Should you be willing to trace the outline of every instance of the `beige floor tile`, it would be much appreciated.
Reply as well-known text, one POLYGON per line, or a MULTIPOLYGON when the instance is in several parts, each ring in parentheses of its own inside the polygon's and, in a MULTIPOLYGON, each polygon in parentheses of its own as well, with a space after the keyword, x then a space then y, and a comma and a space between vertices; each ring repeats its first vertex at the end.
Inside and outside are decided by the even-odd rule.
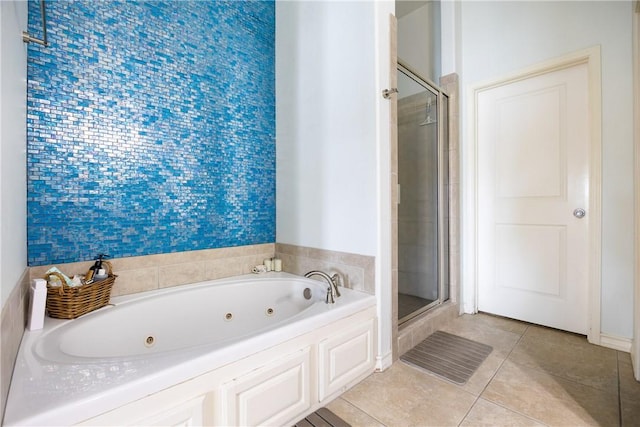
POLYGON ((385 426, 364 412, 343 399, 342 398, 338 398, 326 405, 326 407, 353 427, 383 427, 385 426))
POLYGON ((633 400, 621 399, 622 423, 622 427, 637 427, 640 422, 640 400, 633 400))
POLYGON ((465 315, 458 317, 441 329, 446 332, 485 344, 492 346, 494 352, 501 356, 505 357, 509 354, 521 337, 522 333, 518 326, 519 322, 482 314, 475 315, 465 315), (513 329, 519 330, 515 333, 513 329))
POLYGON ((489 426, 493 427, 504 426, 544 426, 544 424, 483 399, 478 399, 469 413, 460 425, 465 427, 478 426, 489 426))
POLYGON ((482 363, 471 377, 466 384, 464 384, 461 388, 477 396, 481 394, 485 388, 489 383, 505 360, 504 356, 500 355, 496 352, 492 352, 482 363))
POLYGON ((622 427, 634 427, 640 425, 640 384, 633 375, 633 366, 631 363, 631 356, 627 353, 618 351, 618 373, 620 380, 620 408, 622 411, 622 427))
POLYGON ((619 358, 618 365, 619 382, 620 392, 620 398, 629 401, 634 401, 640 403, 640 382, 637 381, 634 376, 630 357, 627 353, 627 359, 619 358))
POLYGON ((617 351, 618 361, 624 363, 630 364, 632 363, 631 359, 631 355, 628 353, 620 351, 617 351))
POLYGON ((618 358, 618 351, 606 347, 594 345, 589 343, 585 335, 578 334, 538 325, 530 325, 530 326, 522 337, 542 340, 557 345, 563 345, 568 347, 587 348, 594 350, 599 350, 608 355, 612 354, 614 358, 618 358))
POLYGON ((561 378, 536 369, 532 369, 506 360, 481 397, 492 402, 550 425, 565 426, 572 425, 593 425, 614 426, 619 424, 619 408, 617 395, 561 378))
POLYGON ((500 329, 509 332, 513 332, 522 336, 530 325, 529 323, 524 322, 517 320, 483 313, 479 313, 475 315, 466 315, 462 316, 465 318, 469 317, 471 320, 487 327, 500 329))
POLYGON ((615 350, 589 344, 585 337, 552 329, 532 325, 526 332, 509 356, 509 360, 519 365, 541 370, 566 379, 613 393, 617 392, 618 383, 617 372, 617 355, 615 350))
POLYGON ((636 426, 640 417, 640 383, 633 378, 630 358, 628 354, 589 344, 584 337, 551 329, 493 316, 480 314, 460 316, 441 330, 489 345, 495 348, 464 387, 457 385, 398 361, 383 373, 375 373, 327 406, 354 426, 527 426, 531 425, 568 426, 600 425, 605 426, 636 426))
POLYGON ((390 426, 455 426, 459 424, 470 409, 476 397, 454 385, 431 376, 421 371, 397 361, 393 366, 381 373, 375 373, 341 396, 344 399, 384 424, 390 426))

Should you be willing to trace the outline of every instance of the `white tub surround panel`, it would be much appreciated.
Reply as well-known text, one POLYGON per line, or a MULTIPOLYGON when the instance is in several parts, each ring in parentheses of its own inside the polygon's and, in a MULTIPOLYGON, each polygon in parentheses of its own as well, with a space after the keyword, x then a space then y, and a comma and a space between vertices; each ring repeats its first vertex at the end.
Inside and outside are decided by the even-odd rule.
POLYGON ((304 335, 203 375, 128 404, 79 424, 90 426, 105 426, 129 424, 138 425, 290 425, 326 404, 373 372, 375 361, 373 354, 375 343, 375 310, 371 308, 311 333, 304 335), (339 352, 339 359, 330 356, 339 352))

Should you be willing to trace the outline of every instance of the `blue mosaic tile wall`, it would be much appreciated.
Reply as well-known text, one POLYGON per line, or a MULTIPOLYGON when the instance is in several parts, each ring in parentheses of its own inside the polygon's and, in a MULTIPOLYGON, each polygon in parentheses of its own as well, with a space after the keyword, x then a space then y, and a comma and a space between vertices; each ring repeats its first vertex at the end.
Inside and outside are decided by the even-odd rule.
MULTIPOLYGON (((275 4, 271 1, 155 1, 47 1, 47 20, 51 48, 31 44, 28 48, 28 107, 27 128, 28 150, 28 259, 31 266, 93 259, 99 251, 121 257, 275 242, 275 4)), ((36 36, 42 35, 38 1, 29 0, 29 31, 36 36)))

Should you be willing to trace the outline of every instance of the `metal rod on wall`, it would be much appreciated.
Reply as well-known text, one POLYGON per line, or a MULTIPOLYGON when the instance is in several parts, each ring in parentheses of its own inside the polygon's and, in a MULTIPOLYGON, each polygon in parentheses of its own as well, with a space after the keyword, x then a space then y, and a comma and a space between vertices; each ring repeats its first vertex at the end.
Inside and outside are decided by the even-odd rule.
POLYGON ((23 42, 27 43, 34 42, 43 46, 47 47, 49 46, 48 41, 47 34, 46 17, 45 4, 45 0, 40 0, 40 8, 42 20, 43 35, 43 39, 39 39, 31 36, 27 31, 23 31, 22 34, 23 42))

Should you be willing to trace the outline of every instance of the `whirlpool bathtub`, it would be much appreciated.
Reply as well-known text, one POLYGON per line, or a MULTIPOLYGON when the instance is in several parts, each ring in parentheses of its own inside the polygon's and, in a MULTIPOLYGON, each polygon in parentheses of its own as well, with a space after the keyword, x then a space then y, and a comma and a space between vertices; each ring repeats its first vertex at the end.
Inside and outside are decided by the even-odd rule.
POLYGON ((139 424, 187 422, 194 424, 275 424, 296 422, 296 417, 305 415, 373 371, 375 364, 375 297, 364 293, 341 288, 342 296, 333 304, 325 304, 327 283, 283 273, 267 273, 211 281, 114 298, 111 305, 74 320, 47 319, 43 331, 25 331, 13 376, 4 419, 5 425, 139 424), (284 399, 282 404, 270 400, 275 394, 284 399))

